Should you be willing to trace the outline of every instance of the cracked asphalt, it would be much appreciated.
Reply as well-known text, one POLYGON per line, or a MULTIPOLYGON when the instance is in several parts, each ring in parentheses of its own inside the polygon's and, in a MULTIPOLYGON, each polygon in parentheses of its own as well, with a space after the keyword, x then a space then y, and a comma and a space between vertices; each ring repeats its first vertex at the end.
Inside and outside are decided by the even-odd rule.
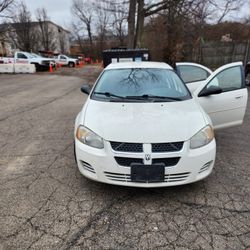
POLYGON ((74 120, 86 98, 79 90, 83 82, 93 82, 101 69, 88 66, 81 70, 81 77, 43 74, 37 75, 0 75, 0 239, 0 249, 194 249, 250 249, 250 110, 249 103, 244 123, 241 127, 233 128, 217 132, 217 157, 214 171, 207 179, 194 184, 176 187, 155 189, 140 189, 112 186, 93 182, 81 176, 74 161, 73 150, 73 134, 74 120))

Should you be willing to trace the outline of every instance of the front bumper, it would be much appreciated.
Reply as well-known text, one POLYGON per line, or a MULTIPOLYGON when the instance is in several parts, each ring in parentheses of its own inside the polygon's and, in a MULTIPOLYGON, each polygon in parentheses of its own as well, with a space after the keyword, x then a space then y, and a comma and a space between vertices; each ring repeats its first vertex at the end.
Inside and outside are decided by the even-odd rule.
MULTIPOLYGON (((165 167, 165 179, 163 182, 145 183, 131 181, 131 167, 119 166, 114 157, 142 158, 143 160, 145 157, 145 152, 139 153, 118 152, 113 150, 109 142, 104 141, 104 149, 97 149, 88 146, 75 139, 76 158, 78 167, 81 173, 86 177, 93 180, 109 184, 126 186, 137 187, 160 187, 182 185, 198 181, 207 177, 212 171, 214 165, 216 152, 216 146, 215 139, 206 146, 196 149, 191 150, 189 146, 189 141, 184 142, 182 150, 177 152, 157 153, 150 153, 152 158, 152 159, 163 158, 169 158, 180 157, 180 159, 175 166, 165 167)), ((146 144, 146 148, 150 148, 150 144, 146 144)))

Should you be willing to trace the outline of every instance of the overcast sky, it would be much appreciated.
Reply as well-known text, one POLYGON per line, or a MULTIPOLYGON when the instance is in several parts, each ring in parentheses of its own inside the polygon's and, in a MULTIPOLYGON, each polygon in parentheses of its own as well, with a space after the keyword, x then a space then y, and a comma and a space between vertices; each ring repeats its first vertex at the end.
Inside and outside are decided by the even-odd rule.
MULTIPOLYGON (((71 0, 24 0, 26 3, 30 11, 31 11, 34 17, 35 10, 40 7, 44 7, 47 9, 49 17, 50 17, 52 21, 64 27, 65 28, 69 28, 70 23, 72 18, 71 11, 71 0)), ((246 0, 245 2, 246 4, 245 5, 239 13, 234 12, 227 18, 236 20, 244 16, 248 13, 250 8, 250 3, 249 5, 250 0, 246 0)), ((93 0, 88 0, 91 1, 93 0)))
POLYGON ((71 14, 71 0, 24 0, 26 3, 29 9, 32 13, 34 16, 34 13, 37 8, 44 7, 47 9, 49 17, 50 17, 52 21, 67 28, 68 27, 72 17, 71 14))

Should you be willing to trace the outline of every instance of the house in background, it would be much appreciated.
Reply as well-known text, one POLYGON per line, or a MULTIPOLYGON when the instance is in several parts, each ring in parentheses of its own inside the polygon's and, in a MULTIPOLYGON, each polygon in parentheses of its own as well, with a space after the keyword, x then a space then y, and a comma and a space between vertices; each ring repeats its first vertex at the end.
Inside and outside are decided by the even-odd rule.
POLYGON ((0 56, 5 56, 13 54, 11 52, 12 49, 11 48, 11 43, 8 38, 7 35, 7 28, 6 30, 7 26, 6 25, 0 24, 0 56))
POLYGON ((16 23, 5 23, 0 25, 0 55, 11 55, 17 50, 25 51, 29 52, 48 51, 56 53, 70 54, 70 32, 58 25, 50 21, 44 21, 42 22, 16 23))

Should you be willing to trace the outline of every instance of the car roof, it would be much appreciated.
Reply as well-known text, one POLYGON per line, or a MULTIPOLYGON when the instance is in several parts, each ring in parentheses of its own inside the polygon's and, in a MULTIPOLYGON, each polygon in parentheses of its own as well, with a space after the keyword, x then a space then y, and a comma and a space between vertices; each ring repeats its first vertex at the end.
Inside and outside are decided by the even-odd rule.
POLYGON ((114 69, 121 69, 138 68, 150 68, 167 69, 174 69, 169 65, 168 64, 161 62, 157 62, 146 61, 142 62, 126 62, 112 63, 108 65, 105 69, 105 70, 114 69))

